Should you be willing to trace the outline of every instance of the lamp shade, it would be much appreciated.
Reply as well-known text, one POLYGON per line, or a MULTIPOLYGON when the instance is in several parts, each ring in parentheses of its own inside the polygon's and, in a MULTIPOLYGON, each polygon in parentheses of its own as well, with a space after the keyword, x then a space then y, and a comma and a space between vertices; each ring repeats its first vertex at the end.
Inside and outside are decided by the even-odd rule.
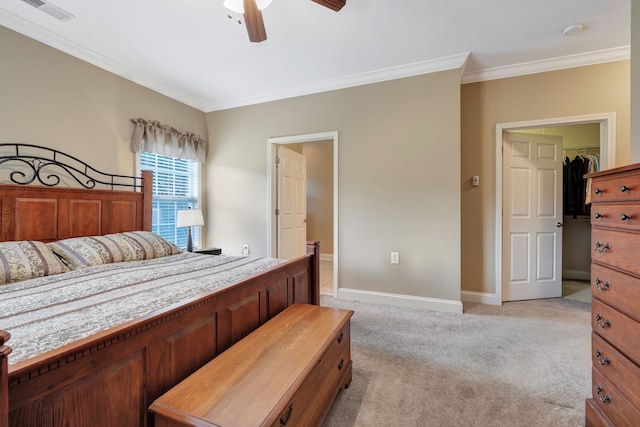
POLYGON ((190 209, 186 210, 177 210, 177 227, 200 226, 204 225, 204 222, 202 212, 200 209, 190 209))

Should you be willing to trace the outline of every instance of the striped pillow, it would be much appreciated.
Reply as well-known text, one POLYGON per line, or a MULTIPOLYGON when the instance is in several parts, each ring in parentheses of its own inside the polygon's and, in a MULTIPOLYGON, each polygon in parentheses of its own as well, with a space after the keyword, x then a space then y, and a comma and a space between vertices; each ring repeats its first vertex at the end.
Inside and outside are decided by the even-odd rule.
POLYGON ((140 260, 157 258, 182 253, 182 250, 175 245, 169 242, 160 236, 148 231, 136 231, 132 232, 119 233, 129 240, 133 246, 137 246, 137 259, 140 260))
POLYGON ((62 259, 70 268, 75 269, 110 263, 149 259, 182 253, 180 249, 159 236, 147 231, 132 232, 108 234, 103 236, 90 236, 71 238, 49 243, 49 248, 62 259))
POLYGON ((48 244, 49 248, 62 259, 70 268, 75 269, 110 263, 137 260, 137 248, 133 246, 130 241, 119 234, 110 234, 102 236, 90 236, 71 238, 49 243, 48 244))
POLYGON ((4 242, 0 243, 0 284, 15 282, 32 278, 58 274, 70 271, 63 263, 43 242, 35 241, 16 241, 14 242, 4 242))

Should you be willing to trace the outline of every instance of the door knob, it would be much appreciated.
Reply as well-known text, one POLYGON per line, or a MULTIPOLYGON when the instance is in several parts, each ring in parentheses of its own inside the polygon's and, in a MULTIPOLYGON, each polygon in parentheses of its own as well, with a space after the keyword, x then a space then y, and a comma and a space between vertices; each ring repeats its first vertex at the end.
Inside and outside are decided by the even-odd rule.
POLYGON ((559 222, 557 222, 556 227, 559 228, 563 227, 563 223, 559 222))

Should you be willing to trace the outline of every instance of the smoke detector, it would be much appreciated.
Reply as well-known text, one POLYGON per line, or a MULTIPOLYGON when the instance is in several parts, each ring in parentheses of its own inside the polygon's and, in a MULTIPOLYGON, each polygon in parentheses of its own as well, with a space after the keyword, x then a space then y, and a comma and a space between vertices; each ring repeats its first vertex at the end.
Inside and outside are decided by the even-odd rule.
POLYGON ((569 36, 576 35, 582 32, 584 28, 584 24, 574 24, 566 27, 562 32, 564 36, 569 36))
POLYGON ((62 22, 65 22, 69 20, 74 18, 75 16, 48 2, 41 0, 22 0, 22 1, 55 18, 62 22))

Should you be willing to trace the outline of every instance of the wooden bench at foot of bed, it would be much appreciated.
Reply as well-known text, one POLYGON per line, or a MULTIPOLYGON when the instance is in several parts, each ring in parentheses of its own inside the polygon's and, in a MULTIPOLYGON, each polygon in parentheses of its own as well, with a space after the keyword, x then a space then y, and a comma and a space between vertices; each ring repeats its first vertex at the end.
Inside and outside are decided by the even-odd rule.
POLYGON ((239 427, 244 426, 316 426, 321 423, 339 391, 348 386, 351 380, 350 335, 350 321, 353 311, 302 304, 294 304, 250 334, 157 399, 148 409, 155 413, 155 427, 201 426, 239 427))

